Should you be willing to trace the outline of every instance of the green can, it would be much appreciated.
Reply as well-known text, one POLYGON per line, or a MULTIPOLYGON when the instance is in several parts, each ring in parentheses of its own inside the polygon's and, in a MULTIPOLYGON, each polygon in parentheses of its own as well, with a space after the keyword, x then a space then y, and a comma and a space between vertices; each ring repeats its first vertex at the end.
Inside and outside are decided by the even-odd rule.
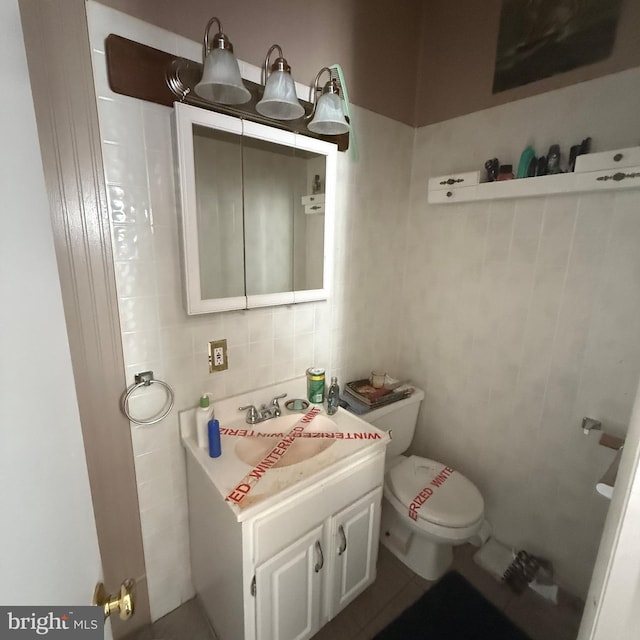
POLYGON ((325 381, 325 369, 323 368, 313 367, 308 369, 306 373, 307 379, 307 394, 309 402, 316 404, 320 404, 324 401, 325 381))

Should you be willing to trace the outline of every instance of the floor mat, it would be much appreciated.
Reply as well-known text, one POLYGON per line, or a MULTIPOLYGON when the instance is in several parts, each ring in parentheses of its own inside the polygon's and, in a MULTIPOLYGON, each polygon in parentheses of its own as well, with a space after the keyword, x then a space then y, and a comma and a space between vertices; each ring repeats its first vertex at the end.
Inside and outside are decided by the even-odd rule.
POLYGON ((487 600, 457 572, 453 571, 448 573, 416 602, 376 636, 374 640, 531 640, 528 636, 509 620, 503 613, 487 600))

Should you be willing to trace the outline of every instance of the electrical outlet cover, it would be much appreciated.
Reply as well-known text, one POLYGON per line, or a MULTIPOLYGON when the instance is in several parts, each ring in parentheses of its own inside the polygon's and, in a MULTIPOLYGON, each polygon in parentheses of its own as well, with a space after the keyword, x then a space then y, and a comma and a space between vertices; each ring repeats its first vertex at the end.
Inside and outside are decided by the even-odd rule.
POLYGON ((209 369, 210 373, 221 371, 228 369, 227 344, 226 339, 210 341, 208 345, 209 363, 209 369))

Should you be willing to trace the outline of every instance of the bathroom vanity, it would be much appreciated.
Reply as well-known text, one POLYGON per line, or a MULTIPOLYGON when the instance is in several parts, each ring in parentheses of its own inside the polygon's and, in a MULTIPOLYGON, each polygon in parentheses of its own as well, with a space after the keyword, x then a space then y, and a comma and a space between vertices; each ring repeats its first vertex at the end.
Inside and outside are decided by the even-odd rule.
POLYGON ((180 413, 181 436, 186 453, 192 574, 194 585, 220 640, 289 640, 310 638, 375 580, 385 453, 388 435, 342 409, 332 416, 321 415, 302 426, 315 437, 297 439, 278 464, 268 469, 244 496, 235 491, 264 454, 278 445, 278 438, 251 437, 251 432, 287 433, 305 414, 282 411, 282 417, 252 425, 245 424, 245 413, 237 407, 265 403, 282 392, 299 399, 305 396, 305 378, 301 378, 215 403, 216 417, 220 420, 223 456, 211 459, 207 451, 198 448, 195 436, 195 409, 180 413))

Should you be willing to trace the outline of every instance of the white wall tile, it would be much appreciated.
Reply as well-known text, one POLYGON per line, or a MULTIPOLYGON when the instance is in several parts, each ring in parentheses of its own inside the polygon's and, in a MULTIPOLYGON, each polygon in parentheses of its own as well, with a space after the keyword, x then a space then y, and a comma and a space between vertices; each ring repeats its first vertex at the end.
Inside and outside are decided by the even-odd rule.
POLYGON ((114 261, 121 261, 131 260, 142 261, 150 261, 154 258, 153 247, 153 242, 148 230, 147 225, 141 224, 129 225, 112 224, 112 241, 114 261))
POLYGON ((272 343, 274 334, 273 325, 273 313, 271 308, 266 309, 259 309, 249 315, 248 320, 248 339, 250 343, 261 342, 267 342, 272 343))
POLYGON ((140 102, 144 137, 144 144, 147 151, 151 150, 155 150, 167 153, 171 152, 172 146, 171 126, 173 115, 173 109, 168 107, 147 102, 140 102))
POLYGON ((224 330, 226 337, 229 346, 246 345, 249 340, 249 328, 248 317, 249 313, 246 311, 234 311, 224 315, 224 330))
POLYGON ((520 153, 513 141, 529 135, 540 155, 556 140, 564 147, 590 134, 600 150, 627 146, 635 134, 630 120, 640 95, 638 69, 420 129, 416 135, 412 172, 410 234, 407 249, 404 316, 399 361, 427 391, 412 450, 456 465, 481 487, 496 537, 513 546, 523 546, 552 560, 559 580, 580 595, 585 594, 607 508, 595 493, 594 484, 607 467, 596 439, 584 439, 579 423, 586 414, 602 420, 607 430, 624 435, 640 370, 640 296, 631 294, 640 286, 640 216, 638 191, 556 196, 454 206, 428 205, 424 185, 429 176, 473 168, 468 159, 481 150, 475 166, 495 155, 504 158, 520 153), (626 107, 615 97, 634 86, 626 107), (469 257, 469 248, 484 244, 484 253, 469 257), (582 104, 577 121, 566 105, 582 104), (463 258, 458 255, 460 237, 468 237, 463 258), (478 264, 475 275, 464 270, 465 262, 478 264), (610 107, 618 114, 617 126, 610 125, 610 107))
POLYGON ((163 359, 168 359, 173 360, 179 358, 185 358, 193 355, 193 345, 191 333, 187 327, 168 327, 160 329, 160 341, 163 359))
POLYGON ((149 200, 153 217, 153 224, 175 229, 177 222, 176 190, 173 177, 173 155, 170 148, 160 149, 146 148, 146 157, 149 187, 149 200))
POLYGON ((117 184, 127 186, 146 187, 146 168, 141 131, 138 144, 134 139, 130 144, 103 143, 103 155, 106 179, 108 183, 117 184))
POLYGON ((274 359, 273 351, 274 347, 272 340, 255 342, 250 342, 248 346, 248 354, 249 362, 251 367, 260 367, 270 365, 273 363, 274 359))
POLYGON ((92 51, 92 59, 94 82, 97 96, 111 96, 112 94, 110 89, 104 51, 94 49, 92 51))
POLYGON ((136 477, 139 484, 143 482, 149 482, 158 476, 166 474, 171 464, 171 458, 169 448, 161 448, 155 450, 136 455, 135 460, 136 477))
POLYGON ((292 341, 294 333, 294 326, 295 310, 294 306, 286 306, 282 307, 276 307, 273 311, 273 333, 274 339, 286 340, 290 342, 292 341))
POLYGON ((294 334, 296 335, 312 333, 314 331, 315 321, 315 305, 309 304, 301 304, 294 307, 294 334))
POLYGON ((140 101, 123 96, 118 98, 100 97, 98 101, 100 116, 100 128, 103 141, 118 144, 134 144, 143 142, 142 131, 143 122, 142 117, 142 109, 140 101))
POLYGON ((157 299, 151 295, 146 297, 121 298, 119 300, 120 324, 122 332, 131 332, 142 331, 158 323, 157 299))
POLYGON ((115 224, 134 224, 138 223, 143 224, 149 219, 149 208, 146 188, 137 188, 128 186, 109 184, 107 187, 107 193, 109 209, 111 217, 111 221, 115 224))
MULTIPOLYGON (((142 455, 159 450, 169 450, 169 440, 167 431, 163 426, 151 425, 134 425, 132 428, 132 440, 134 452, 136 456, 142 455)), ((142 412, 135 414, 142 416, 142 412)))
POLYGON ((154 328, 151 329, 147 328, 145 330, 126 333, 122 334, 124 357, 127 366, 138 364, 153 360, 161 360, 161 355, 160 332, 154 328))
POLYGON ((157 295, 155 272, 155 267, 152 261, 142 262, 138 260, 127 260, 123 261, 116 261, 114 267, 116 275, 116 285, 119 298, 144 297, 151 295, 157 295))

